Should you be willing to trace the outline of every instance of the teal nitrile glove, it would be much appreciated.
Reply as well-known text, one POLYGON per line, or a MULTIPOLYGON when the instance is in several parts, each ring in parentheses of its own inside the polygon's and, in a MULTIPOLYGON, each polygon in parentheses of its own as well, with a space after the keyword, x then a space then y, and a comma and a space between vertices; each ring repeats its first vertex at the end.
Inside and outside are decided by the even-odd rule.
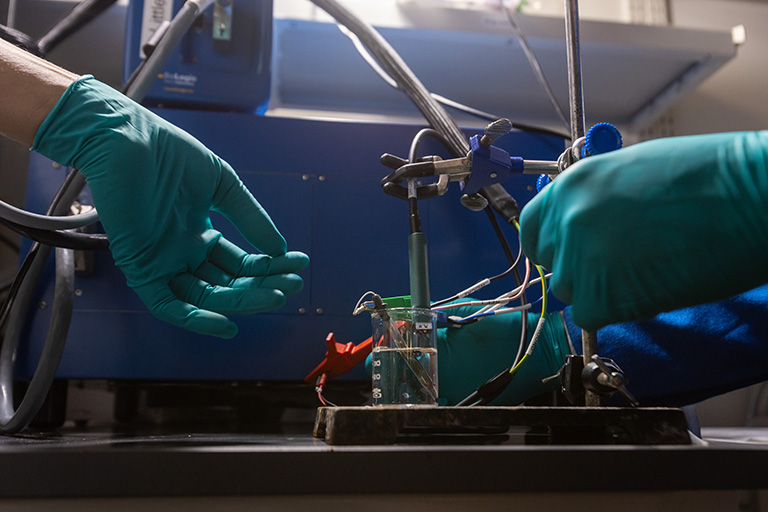
MULTIPOLYGON (((441 328, 437 331, 438 353, 438 387, 440 400, 448 405, 454 405, 468 396, 488 380, 513 364, 520 341, 521 313, 510 313, 485 318, 477 322, 460 327, 441 328)), ((557 389, 560 380, 551 378, 546 384, 541 381, 556 374, 564 364, 570 349, 561 313, 547 314, 542 331, 531 355, 524 361, 506 390, 494 401, 491 405, 517 405, 540 394, 557 389)), ((448 310, 448 316, 466 317, 481 308, 465 306, 448 310)), ((523 348, 525 352, 541 315, 528 313, 528 340, 523 348)))
POLYGON ((768 266, 764 260, 768 247, 768 131, 689 136, 655 140, 579 161, 547 187, 523 209, 520 221, 522 250, 532 261, 552 271, 551 288, 554 295, 571 305, 574 322, 591 331, 607 324, 647 318, 662 312, 726 298, 768 282, 768 266))
POLYGON ((284 304, 286 296, 301 291, 302 279, 294 274, 307 266, 309 257, 299 252, 286 252, 286 243, 268 215, 245 187, 231 167, 184 131, 172 125, 111 88, 89 76, 73 82, 38 129, 32 149, 61 164, 78 168, 86 178, 102 223, 108 236, 114 260, 126 276, 128 283, 155 316, 170 323, 199 333, 229 338, 237 334, 237 326, 225 316, 234 313, 249 314, 277 309, 284 304), (209 210, 221 212, 261 254, 250 254, 226 240, 211 227, 209 210))

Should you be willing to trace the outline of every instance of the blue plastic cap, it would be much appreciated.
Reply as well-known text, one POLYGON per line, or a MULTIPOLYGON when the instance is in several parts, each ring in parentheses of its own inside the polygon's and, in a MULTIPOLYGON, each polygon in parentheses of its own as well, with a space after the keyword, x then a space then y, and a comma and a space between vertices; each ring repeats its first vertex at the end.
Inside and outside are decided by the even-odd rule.
POLYGON ((610 123, 602 122, 591 127, 588 131, 585 138, 585 144, 582 152, 584 156, 590 155, 592 156, 607 153, 621 148, 623 144, 623 140, 620 131, 610 123))

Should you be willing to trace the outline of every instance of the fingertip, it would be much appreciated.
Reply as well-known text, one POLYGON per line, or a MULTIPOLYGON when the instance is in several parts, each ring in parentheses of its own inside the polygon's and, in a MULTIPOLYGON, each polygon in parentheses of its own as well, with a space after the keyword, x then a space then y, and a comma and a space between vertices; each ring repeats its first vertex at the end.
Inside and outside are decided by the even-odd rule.
POLYGON ((298 251, 290 251, 283 256, 290 262, 294 272, 302 270, 308 267, 310 259, 308 255, 302 252, 298 251))
POLYGON ((302 291, 304 286, 304 282, 302 278, 295 274, 288 274, 284 276, 284 283, 280 290, 287 296, 293 295, 298 293, 302 291))
POLYGON ((239 329, 235 323, 230 321, 226 326, 219 330, 212 335, 225 339, 231 339, 235 337, 239 333, 239 329))
POLYGON ((272 289, 268 295, 264 303, 263 311, 273 311, 282 308, 286 304, 287 300, 286 294, 281 291, 277 289, 272 289))

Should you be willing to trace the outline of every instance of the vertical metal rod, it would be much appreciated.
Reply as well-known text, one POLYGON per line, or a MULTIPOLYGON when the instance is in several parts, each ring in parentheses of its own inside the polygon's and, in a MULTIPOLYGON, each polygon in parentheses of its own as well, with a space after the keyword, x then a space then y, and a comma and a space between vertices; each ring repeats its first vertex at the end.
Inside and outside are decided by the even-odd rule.
MULTIPOLYGON (((571 135, 572 143, 585 135, 585 119, 583 101, 583 92, 580 55, 579 26, 578 0, 565 0, 565 19, 569 92, 571 135)), ((582 342, 583 358, 585 366, 591 361, 592 355, 597 353, 597 332, 582 330, 582 342)), ((600 406, 600 397, 590 391, 586 391, 585 398, 585 406, 600 406)))
POLYGON ((565 0, 565 19, 569 89, 570 117, 572 142, 585 135, 585 120, 583 104, 583 95, 580 54, 578 0, 565 0))

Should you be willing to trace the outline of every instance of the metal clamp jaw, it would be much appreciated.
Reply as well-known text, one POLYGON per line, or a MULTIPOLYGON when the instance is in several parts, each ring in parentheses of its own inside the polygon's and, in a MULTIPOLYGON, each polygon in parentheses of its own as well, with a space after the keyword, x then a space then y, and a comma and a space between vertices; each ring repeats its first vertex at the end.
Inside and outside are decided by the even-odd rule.
POLYGON ((585 366, 582 356, 569 355, 566 359, 566 363, 560 371, 561 390, 568 400, 575 405, 584 405, 584 390, 588 390, 598 395, 607 397, 617 392, 621 393, 632 406, 639 406, 638 402, 626 387, 628 380, 621 368, 610 358, 602 358, 595 354, 591 358, 589 363, 585 366))
POLYGON ((444 160, 436 156, 425 157, 414 163, 390 154, 384 154, 381 158, 381 164, 395 170, 382 180, 382 187, 387 194, 404 199, 408 199, 408 191, 403 182, 415 178, 438 177, 437 183, 417 186, 417 199, 434 197, 445 194, 450 182, 460 182, 461 190, 467 195, 477 194, 481 189, 504 181, 514 174, 530 173, 535 174, 547 171, 556 172, 557 163, 546 161, 527 161, 520 157, 510 156, 508 152, 494 145, 495 140, 511 131, 512 123, 507 119, 501 119, 486 126, 484 136, 474 135, 470 140, 470 150, 465 157, 444 160))

